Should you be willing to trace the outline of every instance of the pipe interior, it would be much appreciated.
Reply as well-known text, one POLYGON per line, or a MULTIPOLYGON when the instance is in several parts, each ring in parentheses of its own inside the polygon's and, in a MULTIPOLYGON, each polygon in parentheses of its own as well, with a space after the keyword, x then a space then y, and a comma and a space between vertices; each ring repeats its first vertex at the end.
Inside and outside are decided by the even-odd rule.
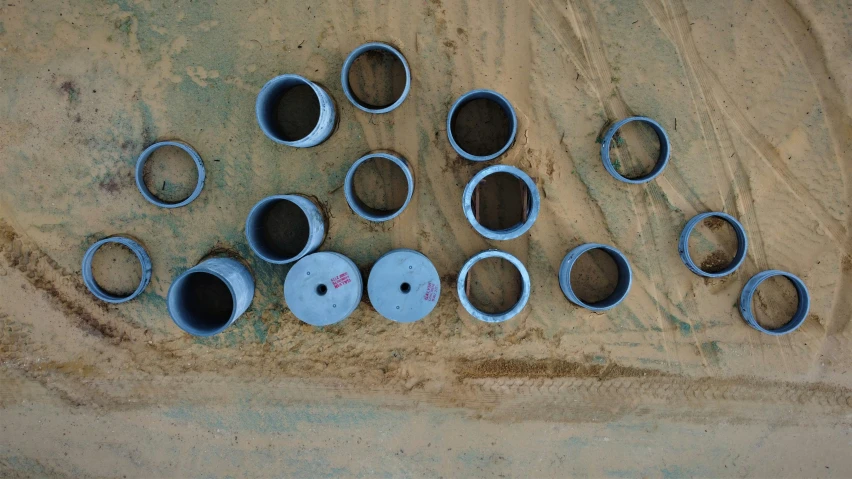
POLYGON ((465 99, 464 103, 457 106, 451 119, 451 132, 454 140, 459 147, 468 154, 475 156, 487 156, 497 153, 505 147, 512 141, 511 134, 514 129, 512 111, 512 107, 502 99, 486 92, 481 92, 465 99))
POLYGON ((258 253, 265 257, 280 261, 291 259, 299 255, 307 245, 310 238, 310 223, 308 217, 299 205, 286 199, 272 199, 262 204, 252 215, 247 226, 247 233, 250 242, 258 253))
POLYGON ((219 330, 227 324, 234 312, 234 298, 226 283, 217 276, 206 272, 193 272, 181 278, 175 288, 176 299, 173 310, 177 318, 190 328, 203 332, 211 332, 219 330))
POLYGON ((278 139, 284 141, 298 141, 308 136, 316 127, 319 121, 320 113, 320 104, 318 96, 311 85, 300 79, 288 78, 279 81, 270 88, 261 92, 260 102, 262 106, 260 120, 266 130, 270 132, 278 139))

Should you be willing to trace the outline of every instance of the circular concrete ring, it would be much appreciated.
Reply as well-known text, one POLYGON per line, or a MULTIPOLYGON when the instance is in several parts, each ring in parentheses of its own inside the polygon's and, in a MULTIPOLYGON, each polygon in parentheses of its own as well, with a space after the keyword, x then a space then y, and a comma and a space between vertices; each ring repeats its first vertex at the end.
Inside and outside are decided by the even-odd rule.
POLYGON ((485 237, 494 240, 508 240, 516 238, 529 230, 536 220, 540 210, 540 196, 535 183, 528 175, 516 167, 505 165, 495 165, 486 168, 476 174, 467 184, 463 193, 463 211, 465 216, 476 231, 485 237), (506 173, 514 176, 524 183, 528 191, 527 214, 527 219, 507 229, 497 230, 492 230, 479 223, 474 212, 473 198, 477 185, 488 176, 498 173, 506 173))
POLYGON ((723 277, 733 272, 742 264, 745 259, 747 254, 748 242, 744 227, 737 219, 725 213, 719 212, 706 212, 697 215, 687 222, 680 236, 678 246, 678 252, 685 265, 695 274, 706 277, 723 277), (735 232, 737 239, 737 250, 735 256, 729 265, 722 270, 717 272, 707 272, 698 267, 691 258, 689 251, 689 238, 693 230, 700 222, 711 217, 716 217, 724 220, 731 225, 735 232))
POLYGON ((562 291, 569 300, 576 305, 594 311, 605 311, 613 308, 623 301, 629 292, 632 284, 632 271, 626 256, 614 247, 595 243, 587 243, 573 249, 564 257, 559 270, 559 281, 562 291), (595 249, 600 249, 609 254, 616 264, 618 272, 618 281, 615 289, 608 298, 594 303, 586 303, 577 296, 572 288, 571 281, 571 271, 576 262, 581 255, 595 249))
POLYGON ((766 270, 755 275, 746 283, 740 296, 739 307, 742 316, 749 325, 758 331, 775 336, 781 336, 792 332, 799 328, 808 316, 810 304, 810 297, 808 289, 802 280, 793 274, 778 270, 766 270), (775 329, 766 329, 757 322, 752 310, 752 299, 759 285, 764 281, 774 276, 783 276, 792 282, 797 292, 798 300, 797 310, 791 320, 779 328, 775 329))
POLYGON ((457 99, 450 109, 447 119, 446 128, 449 141, 454 150, 461 156, 466 159, 479 162, 488 161, 497 158, 508 150, 513 144, 516 137, 518 126, 518 122, 516 114, 512 105, 505 97, 496 91, 484 89, 478 89, 467 92, 457 99), (469 102, 478 99, 486 99, 495 102, 501 107, 508 118, 510 123, 510 135, 505 144, 501 149, 494 153, 489 155, 481 156, 471 154, 462 149, 455 140, 453 133, 453 119, 460 108, 469 102))
POLYGON ((313 147, 322 143, 331 135, 334 130, 336 122, 336 114, 333 100, 323 87, 301 76, 292 74, 284 74, 269 80, 259 92, 256 101, 256 119, 261 129, 266 136, 277 143, 292 147, 303 148, 313 147), (278 112, 280 100, 286 91, 300 85, 309 85, 317 97, 319 105, 319 117, 313 130, 304 137, 296 140, 288 140, 281 136, 278 126, 278 112))
POLYGON ((432 262, 422 253, 409 249, 395 249, 382 256, 371 269, 367 287, 370 303, 382 316, 395 322, 410 323, 422 319, 434 309, 440 296, 440 277, 432 262))
POLYGON ((671 144, 668 136, 664 128, 657 122, 651 118, 639 116, 634 116, 623 119, 611 125, 604 135, 601 147, 601 155, 604 167, 613 177, 622 182, 633 184, 640 184, 650 181, 662 173, 668 163, 670 156, 671 144), (648 124, 654 130, 658 137, 660 145, 660 151, 657 162, 651 172, 644 176, 636 178, 628 178, 617 172, 611 161, 610 154, 610 146, 617 131, 624 125, 634 121, 638 121, 648 124))
POLYGON ((363 286, 361 274, 355 263, 345 256, 334 252, 318 252, 306 256, 296 262, 287 274, 284 283, 284 299, 291 312, 299 319, 305 323, 320 327, 337 323, 345 319, 357 308, 362 296, 363 286))
POLYGON ((129 301, 142 293, 149 283, 152 275, 152 264, 150 258, 145 250, 140 244, 133 240, 125 237, 117 236, 101 239, 89 247, 84 255, 82 262, 82 274, 84 283, 90 292, 99 299, 106 302, 116 304, 129 301), (100 287, 94 279, 92 268, 92 263, 95 253, 103 246, 109 243, 115 243, 125 246, 133 252, 139 261, 142 272, 140 283, 134 292, 126 296, 117 296, 109 293, 100 287))
POLYGON ((346 59, 343 66, 341 74, 341 83, 345 95, 353 105, 359 109, 368 113, 377 114, 387 113, 397 108, 404 102, 410 91, 412 78, 409 66, 404 56, 395 48, 387 44, 378 42, 370 42, 362 45, 353 50, 346 59), (390 105, 384 106, 370 105, 358 99, 352 90, 349 80, 349 74, 352 67, 357 58, 369 51, 380 51, 389 53, 398 59, 404 67, 406 79, 405 87, 399 98, 390 105))
POLYGON ((374 222, 382 222, 390 220, 402 213, 409 204, 414 192, 414 178, 406 160, 404 158, 386 153, 376 152, 365 155, 358 159, 349 169, 345 179, 344 188, 344 193, 348 204, 355 213, 366 220, 374 222), (358 168, 366 162, 375 158, 379 158, 387 160, 393 163, 401 169, 406 178, 407 186, 407 191, 406 198, 402 206, 398 209, 389 212, 385 210, 379 210, 368 206, 359 199, 354 188, 354 177, 358 168))
POLYGON ((137 160, 135 171, 135 179, 137 187, 140 192, 146 200, 155 205, 165 208, 176 208, 188 205, 199 196, 204 186, 206 175, 206 171, 204 165, 200 156, 192 147, 185 143, 180 141, 162 141, 151 145, 144 150, 137 160), (198 178, 196 186, 193 192, 185 199, 179 202, 167 202, 155 196, 146 186, 144 182, 144 166, 151 155, 158 149, 166 146, 173 146, 179 148, 187 153, 192 159, 196 165, 198 178))
POLYGON ((290 194, 292 195, 275 195, 264 198, 253 207, 247 216, 245 230, 248 243, 253 252, 264 261, 275 264, 285 264, 293 262, 317 250, 324 241, 326 231, 325 218, 317 205, 309 199, 300 195, 290 194), (284 201, 290 202, 298 206, 307 219, 309 232, 307 242, 300 252, 294 256, 285 256, 275 251, 268 243, 263 234, 266 228, 264 221, 269 211, 279 203, 284 201))
POLYGON ((470 315, 479 320, 490 323, 502 322, 510 319, 519 313, 526 305, 529 299, 531 290, 531 281, 527 270, 521 261, 514 256, 506 252, 492 249, 480 252, 469 259, 462 267, 457 280, 457 291, 461 304, 470 315), (521 296, 514 306, 505 312, 497 313, 487 313, 479 310, 472 304, 466 293, 466 285, 467 277, 472 267, 481 260, 494 257, 503 259, 513 264, 520 274, 522 286, 521 296))

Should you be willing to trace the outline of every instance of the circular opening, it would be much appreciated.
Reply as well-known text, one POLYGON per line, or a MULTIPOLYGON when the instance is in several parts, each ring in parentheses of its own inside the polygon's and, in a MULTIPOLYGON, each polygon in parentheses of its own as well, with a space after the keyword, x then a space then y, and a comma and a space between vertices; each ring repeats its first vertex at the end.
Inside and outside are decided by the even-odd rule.
POLYGON ((485 177, 476 185, 472 199, 472 207, 476 220, 485 228, 496 231, 509 229, 525 222, 532 208, 532 200, 526 184, 520 179, 508 173, 499 172, 485 177))
POLYGON ((456 109, 451 121, 451 131, 456 144, 464 151, 471 155, 478 156, 487 156, 497 153, 508 144, 511 138, 512 126, 510 116, 504 109, 502 105, 488 98, 476 98, 461 105, 456 109))
POLYGON ((178 289, 177 308, 181 320, 190 328, 204 332, 217 331, 226 325, 233 313, 234 305, 233 297, 226 283, 216 276, 205 272, 194 272, 184 277, 178 289))
POLYGON ((411 290, 411 286, 409 283, 405 282, 400 285, 400 290, 401 292, 406 294, 410 292, 411 290))
POLYGON ((492 257, 477 261, 468 272, 466 287, 468 299, 475 308, 487 314, 498 314, 508 311, 520 300, 523 290, 521 275, 517 268, 510 262, 502 258, 492 257))
POLYGON ((610 144, 610 161, 617 172, 628 179, 638 179, 651 173, 658 161, 660 154, 660 139, 650 124, 643 121, 630 121, 622 126, 616 131, 610 144))
POLYGON ((619 272, 617 263, 609 253, 601 249, 592 249, 579 256, 573 265, 570 274, 571 288, 576 296, 586 304, 594 304, 602 302, 611 297, 616 290, 619 280, 619 272))
POLYGON ((320 116, 320 101, 312 86, 303 80, 296 78, 275 79, 263 89, 258 100, 259 110, 259 120, 264 130, 278 140, 291 142, 300 140, 308 136, 317 126, 320 116))
POLYGON ((730 265, 737 253, 738 243, 736 232, 731 224, 723 218, 711 216, 698 223, 690 234, 688 244, 688 253, 693 262, 702 270, 708 273, 715 273, 723 271, 730 265))
POLYGON ((127 297, 136 291, 142 280, 142 267, 138 258, 128 247, 117 243, 106 243, 99 247, 92 257, 91 268, 94 281, 103 291, 112 296, 119 297, 127 297))
POLYGON ((328 292, 328 288, 325 284, 321 284, 316 287, 316 292, 319 296, 323 296, 328 292))
POLYGON ((768 278, 758 286, 752 299, 752 312, 755 319, 761 327, 770 330, 779 329, 788 323, 797 312, 799 299, 795 286, 788 278, 779 275, 768 278))
POLYGON ((402 208, 408 195, 408 183, 404 171, 394 162, 382 157, 372 157, 360 164, 355 171, 352 180, 353 192, 360 205, 371 214, 380 216, 394 213, 402 208))
POLYGON ((363 53, 356 58, 349 69, 348 76, 349 86, 353 95, 359 104, 370 109, 382 109, 393 105, 403 94, 406 84, 406 74, 404 65, 398 57, 390 52, 382 50, 370 50, 363 53))
POLYGON ((169 145, 156 148, 144 163, 143 170, 143 182, 150 193, 165 203, 179 203, 189 198, 197 186, 198 178, 198 168, 190 155, 180 148, 169 145))
POLYGON ((266 203, 254 214, 249 226, 249 233, 251 242, 259 254, 268 258, 281 261, 288 260, 300 254, 309 241, 310 231, 309 219, 302 209, 294 202, 284 199, 275 199, 266 203))

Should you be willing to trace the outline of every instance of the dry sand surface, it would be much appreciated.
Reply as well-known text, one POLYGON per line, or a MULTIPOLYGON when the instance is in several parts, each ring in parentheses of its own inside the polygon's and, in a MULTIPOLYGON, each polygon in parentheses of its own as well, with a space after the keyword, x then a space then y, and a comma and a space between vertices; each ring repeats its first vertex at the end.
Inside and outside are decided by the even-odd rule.
MULTIPOLYGON (((623 0, 413 1, 211 2, 6 0, 0 11, 0 477, 236 477, 257 476, 606 477, 851 477, 852 406, 852 209, 852 4, 847 0, 623 0), (440 303, 429 317, 408 326, 385 321, 365 300, 349 320, 318 329, 298 322, 282 299, 282 281, 289 267, 262 263, 246 246, 243 221, 252 205, 265 196, 292 192, 311 195, 325 208, 330 226, 323 248, 350 256, 366 275, 373 261, 392 248, 414 248, 429 256, 442 276, 440 303), (454 99, 471 88, 494 88, 513 102, 520 123, 512 149, 490 164, 516 165, 533 177, 542 196, 540 217, 528 234, 509 242, 491 242, 477 235, 461 213, 462 188, 484 166, 459 158, 446 139, 446 115, 454 99), (208 254, 237 253, 249 263, 258 284, 251 308, 231 329, 210 339, 182 334, 167 315, 165 296, 172 278, 208 254), (264 82, 281 73, 299 73, 325 86, 337 104, 340 125, 328 141, 313 149, 288 148, 266 139, 255 121, 254 100, 264 82), (507 250, 525 262, 532 279, 532 298, 523 313, 501 325, 478 323, 459 306, 454 280, 465 259, 490 246, 507 250), (613 245, 630 257, 634 286, 624 303, 603 315, 570 305, 559 289, 556 272, 565 253, 586 241, 613 245), (356 109, 342 94, 339 71, 348 52, 367 40, 391 42, 405 54, 414 77, 409 97, 392 113, 374 116, 356 109), (368 224, 350 212, 341 189, 347 169, 359 156, 381 148, 407 157, 417 181, 413 200, 403 214, 388 223, 368 224), (633 113, 661 121, 672 139, 672 161, 661 177, 642 186, 615 181, 601 165, 598 139, 606 124, 633 113), (209 174, 202 194, 187 207, 167 211, 145 202, 133 182, 134 161, 147 144, 178 138, 197 148, 209 174), (97 301, 81 284, 80 261, 90 243, 111 234, 128 234, 143 243, 153 260, 153 279, 140 298, 115 306, 97 301), (811 313, 799 331, 777 339, 745 325, 735 306, 743 285, 754 273, 771 268, 789 271, 804 279, 812 295, 811 313), (750 239, 747 261, 733 275, 707 280, 688 271, 677 255, 677 237, 689 217, 710 210, 726 211, 743 222, 750 239)), ((181 155, 163 150, 146 170, 144 182, 162 197, 178 201, 194 188, 194 165, 181 155)), ((516 274, 497 261, 475 270, 470 292, 484 309, 512 304, 519 291, 516 274)), ((380 105, 399 92, 399 69, 381 57, 365 59, 350 79, 355 92, 380 105)), ((642 127, 628 126, 618 136, 613 157, 618 169, 634 176, 651 166, 658 144, 642 127)), ((698 263, 708 270, 724 266, 736 250, 729 227, 712 221, 700 225, 690 246, 698 263)), ((405 189, 400 177, 378 162, 358 177, 359 191, 378 208, 397 205, 405 189)), ((480 189, 483 222, 516 222, 522 190, 497 179, 480 189)), ((102 286, 129 292, 141 273, 122 248, 109 248, 96 257, 95 274, 102 286)), ((754 303, 762 322, 777 325, 795 309, 796 293, 783 280, 761 289, 754 303)), ((500 140, 500 113, 480 108, 456 121, 471 149, 500 140)), ((589 298, 605 296, 615 270, 606 256, 585 259, 574 276, 589 298)), ((300 116, 284 117, 281 123, 298 130, 300 116)))

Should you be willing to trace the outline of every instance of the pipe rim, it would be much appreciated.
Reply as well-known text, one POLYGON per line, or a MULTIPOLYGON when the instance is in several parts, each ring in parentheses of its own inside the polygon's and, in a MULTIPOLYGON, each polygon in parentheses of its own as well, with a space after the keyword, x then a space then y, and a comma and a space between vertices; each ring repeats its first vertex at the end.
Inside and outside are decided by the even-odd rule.
POLYGON ((336 119, 336 114, 333 102, 329 94, 324 88, 302 76, 294 74, 284 74, 275 77, 266 82, 257 95, 255 107, 256 121, 266 137, 279 144, 300 148, 306 148, 316 146, 320 144, 330 137, 333 132, 336 119), (294 82, 310 86, 317 98, 320 108, 320 115, 314 128, 305 137, 295 140, 285 140, 277 135, 272 125, 264 119, 264 107, 268 101, 273 101, 277 99, 270 96, 275 88, 283 82, 294 82), (330 105, 323 105, 325 99, 330 105), (332 115, 324 119, 324 115, 332 115))
POLYGON ((534 224, 540 211, 540 195, 536 185, 530 176, 518 168, 507 165, 493 165, 482 170, 472 177, 464 188, 462 205, 464 214, 470 224, 480 235, 493 240, 508 240, 516 238, 527 232, 534 224), (523 181, 527 188, 530 202, 528 206, 527 219, 509 228, 498 230, 494 230, 487 228, 478 222, 474 213, 472 202, 476 187, 484 178, 497 173, 507 173, 523 181))
POLYGON ((345 179, 344 188, 344 192, 346 200, 349 206, 358 216, 372 222, 383 222, 388 221, 400 215, 408 206, 413 196, 415 184, 412 172, 407 162, 403 157, 381 152, 374 152, 363 156, 354 162, 348 171, 345 179), (390 161, 401 169, 406 178, 407 188, 406 198, 402 206, 398 209, 386 214, 375 214, 370 211, 383 211, 371 208, 365 205, 358 197, 354 189, 354 177, 358 168, 366 162, 374 158, 381 158, 390 161))
POLYGON ((455 101, 451 107, 447 117, 446 128, 449 142, 457 154, 470 161, 482 162, 491 160, 500 156, 513 146, 517 134, 518 124, 517 116, 511 102, 504 96, 496 91, 485 89, 477 89, 466 92, 455 101), (492 101, 498 104, 508 116, 511 124, 511 129, 509 137, 505 145, 495 153, 481 156, 471 154, 467 152, 459 146, 454 137, 452 129, 452 121, 459 108, 471 101, 483 98, 492 101))
POLYGON ((574 304, 589 310, 599 312, 606 311, 619 305, 627 296, 632 286, 632 269, 626 256, 620 251, 612 246, 596 243, 586 243, 571 250, 562 261, 559 271, 559 281, 563 294, 574 304), (571 283, 571 271, 579 257, 585 253, 598 248, 608 253, 618 268, 619 279, 615 289, 606 299, 593 303, 588 303, 580 299, 573 290, 571 283))
POLYGON ((723 212, 706 212, 697 215, 688 221, 681 233, 678 244, 678 252, 681 259, 690 271, 700 276, 715 278, 722 277, 732 273, 738 269, 744 261, 747 255, 748 242, 745 230, 741 223, 735 218, 723 212), (725 220, 734 229, 737 239, 737 250, 735 255, 731 262, 723 269, 717 272, 707 272, 698 267, 691 258, 689 251, 689 238, 695 227, 703 220, 712 217, 716 217, 725 220))
POLYGON ((670 157, 671 145, 669 137, 663 127, 656 121, 648 117, 640 116, 633 116, 621 120, 611 125, 606 132, 601 145, 601 156, 604 168, 615 178, 620 181, 631 184, 640 184, 648 182, 660 175, 668 164, 670 157), (623 125, 634 121, 638 121, 650 125, 657 135, 660 145, 660 152, 656 163, 653 169, 646 175, 635 178, 628 178, 619 173, 612 164, 610 156, 610 146, 615 134, 623 125))
POLYGON ((343 91, 348 100, 357 108, 367 113, 378 114, 388 113, 401 105, 409 94, 412 80, 410 68, 408 63, 400 51, 388 44, 380 42, 370 42, 361 45, 354 49, 346 58, 341 73, 341 82, 343 91), (378 106, 368 104, 359 100, 352 90, 349 81, 349 72, 356 59, 368 51, 383 51, 391 54, 397 58, 402 64, 404 68, 406 79, 406 83, 403 91, 399 98, 389 105, 385 106, 378 106))
POLYGON ((465 262, 460 271, 457 282, 457 294, 462 305, 469 314, 480 321, 491 323, 497 323, 506 321, 512 318, 522 311, 528 302, 531 291, 531 283, 528 271, 521 261, 514 256, 504 251, 491 249, 483 251, 473 256, 465 262), (481 260, 494 257, 503 259, 513 264, 520 274, 522 286, 521 298, 508 310, 500 313, 486 313, 476 308, 471 302, 466 293, 466 282, 470 269, 481 260))
POLYGON ((287 194, 285 195, 272 195, 262 199, 253 206, 246 219, 245 228, 246 239, 252 252, 264 261, 274 264, 288 264, 296 261, 318 249, 324 239, 326 228, 325 222, 318 207, 309 198, 296 194, 287 194), (305 245, 298 254, 290 258, 281 259, 273 257, 261 251, 258 245, 258 240, 253 233, 252 223, 258 220, 257 216, 262 212, 267 205, 279 201, 289 201, 299 207, 308 220, 308 239, 305 245), (315 223, 317 214, 320 218, 319 226, 315 223))
POLYGON ((775 336, 779 336, 791 333, 800 327, 808 316, 810 305, 810 294, 804 282, 794 274, 778 270, 766 270, 755 275, 746 283, 740 296, 739 309, 743 318, 751 327, 760 332, 775 336), (775 276, 783 276, 792 282, 797 292, 798 303, 796 312, 790 320, 781 327, 774 329, 766 329, 758 323, 752 311, 752 299, 759 285, 766 280, 775 276))
POLYGON ((152 264, 149 256, 144 248, 138 243, 130 238, 119 236, 112 236, 98 241, 90 246, 84 255, 82 262, 82 274, 84 283, 87 288, 94 296, 103 301, 114 304, 124 303, 133 299, 143 292, 149 283, 152 275, 152 264), (125 246, 133 252, 141 265, 142 273, 139 284, 133 292, 126 296, 118 296, 109 293, 98 285, 94 278, 92 267, 92 262, 95 254, 100 248, 109 243, 115 243, 125 246))
POLYGON ((167 310, 174 323, 183 331, 195 336, 206 337, 213 336, 220 333, 232 325, 240 315, 237 314, 238 306, 237 296, 232 284, 221 274, 213 269, 204 267, 204 261, 180 274, 171 284, 167 293, 167 310), (232 310, 228 320, 220 327, 215 329, 207 330, 200 329, 193 326, 182 316, 176 315, 172 304, 173 300, 173 290, 183 284, 189 276, 198 273, 204 273, 212 275, 216 277, 226 285, 231 295, 232 301, 232 310))
POLYGON ((202 160, 198 153, 188 144, 182 141, 175 140, 156 142, 146 148, 140 155, 137 160, 135 171, 135 181, 138 189, 144 198, 151 203, 162 208, 176 208, 186 206, 198 197, 203 189, 206 177, 206 171, 202 160), (166 146, 173 146, 179 148, 185 152, 191 157, 195 164, 197 169, 197 183, 195 188, 189 196, 180 202, 167 202, 155 196, 147 187, 144 183, 144 166, 152 154, 158 149, 166 146))

